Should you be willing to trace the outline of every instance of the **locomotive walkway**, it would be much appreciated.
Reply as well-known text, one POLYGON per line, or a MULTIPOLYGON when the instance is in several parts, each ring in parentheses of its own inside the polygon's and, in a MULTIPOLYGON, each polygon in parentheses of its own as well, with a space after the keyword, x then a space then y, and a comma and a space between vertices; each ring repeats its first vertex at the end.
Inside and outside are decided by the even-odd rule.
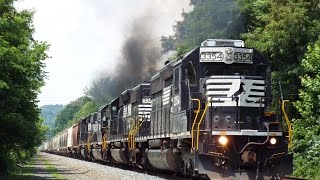
MULTIPOLYGON (((21 168, 21 173, 18 175, 7 177, 3 177, 6 179, 20 180, 29 179, 33 180, 54 179, 61 180, 68 179, 73 180, 75 179, 80 180, 101 179, 124 180, 128 179, 133 180, 133 179, 142 180, 151 180, 174 179, 186 179, 184 178, 169 176, 155 176, 144 173, 141 173, 129 170, 121 169, 100 164, 76 159, 72 158, 55 155, 46 153, 40 153, 28 163, 21 168)), ((1 176, 0 175, 0 179, 4 179, 1 176)))

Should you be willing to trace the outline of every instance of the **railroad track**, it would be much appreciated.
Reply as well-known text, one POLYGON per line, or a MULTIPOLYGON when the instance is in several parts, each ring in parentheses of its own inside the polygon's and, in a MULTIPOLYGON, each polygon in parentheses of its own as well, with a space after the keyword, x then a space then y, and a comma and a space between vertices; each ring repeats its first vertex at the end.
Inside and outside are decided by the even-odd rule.
POLYGON ((164 174, 157 172, 136 171, 136 169, 116 166, 97 163, 93 161, 84 161, 79 159, 53 154, 45 153, 41 153, 41 163, 38 163, 39 166, 43 166, 43 169, 38 172, 37 177, 45 177, 39 179, 45 179, 48 175, 50 179, 52 174, 50 172, 42 174, 47 171, 46 163, 44 165, 44 161, 49 163, 55 170, 55 174, 62 176, 59 178, 53 178, 56 179, 63 179, 70 180, 77 179, 81 180, 110 179, 127 179, 132 180, 136 179, 147 180, 162 180, 171 179, 184 180, 188 180, 187 178, 183 178, 178 176, 173 176, 173 174, 164 174))
MULTIPOLYGON (((62 155, 56 154, 53 155, 61 156, 67 158, 81 160, 87 162, 94 163, 106 166, 107 167, 115 167, 119 169, 136 172, 138 173, 155 176, 159 178, 170 179, 183 180, 187 180, 192 178, 184 177, 179 174, 176 174, 172 172, 167 171, 163 171, 154 169, 144 170, 138 167, 131 167, 126 165, 120 164, 114 164, 106 162, 101 161, 87 160, 79 158, 62 155)), ((282 179, 287 180, 308 180, 308 179, 291 176, 286 176, 282 179)), ((50 154, 54 154, 52 153, 47 153, 50 154)))

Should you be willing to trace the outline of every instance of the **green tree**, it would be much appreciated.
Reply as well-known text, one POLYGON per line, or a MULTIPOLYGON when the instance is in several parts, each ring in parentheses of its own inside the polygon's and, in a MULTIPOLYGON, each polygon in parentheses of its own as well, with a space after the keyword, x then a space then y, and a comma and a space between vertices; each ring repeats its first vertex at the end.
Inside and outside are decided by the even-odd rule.
POLYGON ((237 0, 226 0, 222 1, 216 0, 192 0, 190 4, 194 7, 192 11, 188 13, 183 12, 182 14, 183 20, 176 23, 173 28, 174 28, 174 36, 164 37, 161 38, 162 46, 162 52, 165 53, 171 50, 177 50, 177 56, 178 56, 197 46, 206 39, 230 38, 234 39, 238 39, 240 36, 240 34, 246 32, 246 26, 244 17, 241 12, 241 9, 239 5, 237 0), (177 48, 175 49, 172 44, 175 44, 177 48))
POLYGON ((308 178, 320 179, 320 171, 319 173, 320 165, 320 42, 318 42, 313 46, 309 46, 305 57, 301 62, 303 75, 300 76, 301 84, 302 87, 299 92, 299 100, 294 104, 297 109, 301 115, 301 118, 294 121, 294 142, 294 161, 295 173, 296 175, 308 178))
POLYGON ((90 87, 88 87, 85 91, 86 96, 88 96, 92 98, 92 99, 95 103, 97 107, 103 105, 107 102, 108 102, 114 98, 113 96, 117 96, 117 92, 108 92, 109 89, 110 91, 113 89, 110 90, 110 84, 114 84, 111 77, 107 77, 105 78, 101 78, 97 79, 92 82, 90 87))
POLYGON ((48 128, 48 130, 46 134, 46 138, 48 139, 52 137, 53 135, 53 130, 55 125, 55 121, 56 117, 59 112, 63 107, 63 105, 59 105, 58 104, 54 105, 45 105, 41 107, 40 106, 41 112, 41 116, 44 120, 44 126, 45 124, 48 128))
POLYGON ((45 73, 43 69, 44 66, 43 61, 48 57, 46 53, 48 46, 45 42, 39 42, 33 39, 33 35, 34 29, 32 23, 32 17, 33 13, 25 10, 20 12, 15 9, 13 5, 13 0, 7 0, 5 1, 0 1, 0 173, 6 173, 13 169, 15 164, 20 160, 30 155, 35 152, 35 147, 39 145, 44 137, 45 129, 42 125, 42 121, 39 117, 39 109, 37 105, 37 96, 40 87, 44 85, 44 81, 45 73))
POLYGON ((76 113, 75 113, 73 118, 71 122, 68 124, 72 124, 78 121, 83 118, 84 118, 90 114, 92 114, 92 113, 97 111, 98 107, 97 107, 95 102, 91 101, 86 102, 76 113))
POLYGON ((64 107, 57 115, 55 121, 55 125, 54 134, 56 134, 69 126, 67 125, 69 125, 83 117, 97 110, 94 103, 93 103, 92 99, 86 96, 83 96, 71 102, 64 107), (76 118, 80 117, 79 118, 79 119, 76 118))
POLYGON ((314 43, 318 37, 320 29, 320 23, 319 19, 320 15, 320 10, 319 1, 295 0, 283 0, 279 1, 269 0, 242 0, 242 13, 246 16, 248 32, 242 35, 245 40, 247 45, 257 49, 265 55, 271 61, 273 74, 272 73, 273 83, 273 93, 275 97, 279 97, 278 82, 282 83, 283 92, 285 97, 297 94, 300 86, 300 81, 298 77, 297 71, 307 46, 310 43, 314 43))
POLYGON ((168 53, 170 51, 175 50, 175 40, 174 36, 171 35, 167 37, 166 36, 162 36, 161 39, 162 50, 161 53, 164 54, 168 53))

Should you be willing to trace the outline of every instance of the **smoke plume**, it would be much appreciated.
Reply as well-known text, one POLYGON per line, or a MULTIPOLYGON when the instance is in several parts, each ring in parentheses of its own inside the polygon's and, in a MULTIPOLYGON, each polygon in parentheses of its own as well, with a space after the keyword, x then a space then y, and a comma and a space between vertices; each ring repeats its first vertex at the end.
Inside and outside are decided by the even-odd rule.
POLYGON ((121 51, 121 55, 117 62, 115 70, 107 76, 103 76, 94 81, 88 91, 88 94, 94 98, 97 101, 101 103, 105 103, 118 96, 122 92, 127 89, 132 88, 140 83, 146 81, 150 81, 151 76, 154 75, 159 68, 159 63, 162 64, 160 50, 161 52, 159 41, 153 33, 152 25, 153 21, 153 16, 142 16, 134 20, 126 33, 126 39, 122 47, 121 51))

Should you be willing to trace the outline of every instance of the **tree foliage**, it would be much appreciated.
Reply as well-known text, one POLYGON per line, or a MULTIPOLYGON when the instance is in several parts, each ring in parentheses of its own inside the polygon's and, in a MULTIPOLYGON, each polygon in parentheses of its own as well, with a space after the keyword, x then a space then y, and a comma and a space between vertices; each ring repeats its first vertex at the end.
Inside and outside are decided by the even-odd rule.
POLYGON ((72 124, 89 115, 92 114, 92 113, 97 111, 98 107, 97 107, 95 102, 93 101, 89 101, 87 102, 75 113, 73 118, 72 121, 69 122, 69 124, 72 124))
POLYGON ((48 128, 48 131, 46 133, 46 138, 48 139, 52 137, 53 135, 53 130, 55 126, 55 121, 56 117, 59 112, 63 107, 63 105, 59 105, 58 104, 54 105, 45 105, 41 107, 40 106, 41 112, 41 116, 44 120, 44 126, 45 124, 48 128))
POLYGON ((85 92, 86 96, 91 97, 92 99, 96 104, 96 106, 100 106, 106 104, 104 103, 108 102, 115 97, 112 97, 112 93, 110 92, 105 92, 110 89, 110 84, 112 84, 113 83, 111 79, 113 78, 109 77, 106 77, 108 78, 100 78, 92 82, 91 86, 86 89, 85 92))
POLYGON ((93 103, 92 99, 86 96, 83 96, 74 101, 71 102, 64 107, 57 115, 55 121, 55 125, 54 134, 58 133, 73 123, 79 120, 96 111, 97 109, 94 102, 93 103))
POLYGON ((310 46, 308 52, 305 54, 308 45, 313 44, 318 40, 320 29, 320 2, 315 0, 311 1, 303 0, 290 0, 274 1, 270 0, 254 1, 248 0, 249 5, 244 7, 243 11, 248 19, 252 19, 248 25, 248 32, 241 37, 246 39, 246 44, 257 49, 270 59, 272 65, 273 95, 279 98, 278 83, 281 81, 284 97, 289 98, 293 95, 292 101, 298 100, 296 94, 299 94, 300 100, 295 105, 296 109, 289 109, 290 116, 301 119, 294 122, 294 151, 294 170, 296 175, 308 178, 320 178, 318 169, 320 168, 319 154, 320 150, 319 134, 320 130, 319 121, 319 70, 319 43, 314 48, 310 46))
POLYGON ((294 104, 297 109, 301 115, 301 118, 294 121, 294 150, 295 154, 294 158, 295 168, 295 174, 303 177, 319 179, 320 177, 319 166, 320 168, 320 42, 318 42, 313 46, 309 46, 305 57, 302 61, 302 74, 300 77, 302 87, 299 92, 299 100, 294 104))
POLYGON ((246 40, 246 44, 257 49, 270 59, 272 65, 274 89, 273 94, 277 97, 279 97, 278 90, 278 82, 282 83, 284 95, 286 97, 297 94, 300 84, 297 72, 299 65, 308 44, 316 41, 318 37, 320 29, 320 23, 319 19, 320 15, 319 1, 295 0, 280 0, 282 1, 264 0, 257 1, 255 0, 245 0, 241 2, 243 3, 242 11, 248 22, 247 26, 248 32, 241 36, 246 40))
POLYGON ((215 0, 192 0, 190 4, 193 6, 193 10, 188 13, 182 12, 183 21, 177 21, 173 28, 175 32, 173 36, 166 37, 162 37, 161 41, 162 43, 162 52, 165 53, 171 50, 176 50, 178 56, 197 46, 199 46, 202 41, 209 38, 227 38, 238 39, 241 33, 245 32, 245 21, 244 17, 241 13, 237 0, 227 0, 223 1, 215 0), (176 48, 173 48, 175 44, 176 48))
POLYGON ((12 0, 0 1, 0 172, 7 172, 13 169, 15 163, 25 155, 30 155, 34 152, 34 148, 40 144, 44 136, 45 129, 42 125, 42 121, 39 117, 39 110, 37 104, 37 96, 40 87, 44 85, 45 72, 43 70, 44 65, 43 61, 48 57, 46 53, 48 47, 47 43, 35 41, 32 37, 34 30, 32 23, 32 17, 33 13, 29 11, 23 11, 19 12, 14 8, 12 0))

